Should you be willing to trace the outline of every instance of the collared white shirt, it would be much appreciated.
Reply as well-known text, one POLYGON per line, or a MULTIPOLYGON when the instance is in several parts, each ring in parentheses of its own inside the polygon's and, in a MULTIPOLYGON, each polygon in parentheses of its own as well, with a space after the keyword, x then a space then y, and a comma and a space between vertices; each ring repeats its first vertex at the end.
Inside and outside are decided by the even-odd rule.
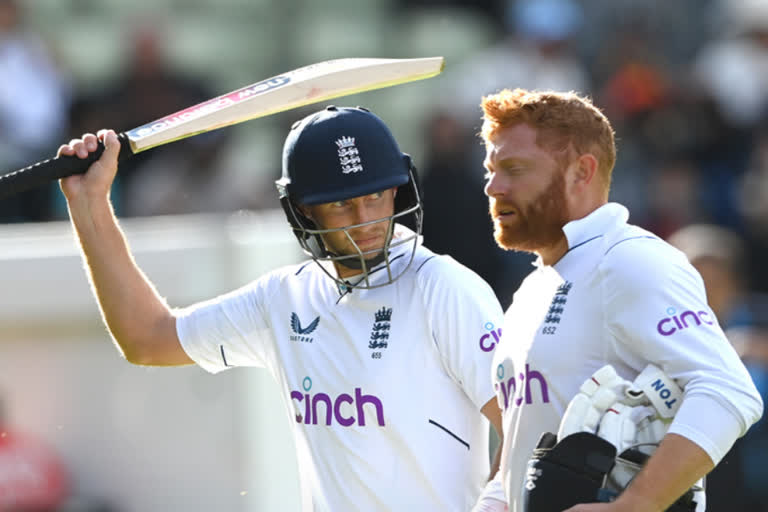
POLYGON ((683 403, 669 430, 697 443, 717 464, 738 436, 760 417, 763 403, 744 366, 726 338, 707 302, 702 279, 682 253, 651 233, 627 223, 628 211, 617 203, 608 203, 585 217, 563 226, 569 249, 552 267, 537 261, 535 270, 523 281, 505 315, 504 336, 495 353, 491 374, 503 416, 505 442, 501 470, 511 512, 520 512, 520 497, 527 462, 542 432, 556 432, 566 407, 586 378, 608 363, 624 378, 632 381, 650 361, 657 365, 684 387, 683 403))
MULTIPOLYGON (((330 511, 380 511, 431 510, 467 512, 489 477, 488 421, 479 411, 495 394, 487 376, 504 315, 491 287, 471 271, 447 256, 437 256, 420 245, 408 270, 391 285, 365 290, 342 291, 314 261, 279 269, 234 292, 188 309, 179 314, 176 327, 183 347, 194 361, 213 373, 234 366, 264 366, 277 381, 293 426, 305 510, 330 511)), ((404 246, 391 261, 396 274, 408 260, 404 246)), ((370 274, 372 284, 386 277, 385 269, 370 274)))

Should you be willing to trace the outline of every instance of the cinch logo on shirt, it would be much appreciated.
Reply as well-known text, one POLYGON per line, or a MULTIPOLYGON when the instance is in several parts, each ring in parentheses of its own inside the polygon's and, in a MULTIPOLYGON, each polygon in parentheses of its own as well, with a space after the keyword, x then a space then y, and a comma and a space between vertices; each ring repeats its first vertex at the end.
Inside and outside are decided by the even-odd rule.
POLYGON ((312 382, 311 378, 307 376, 303 380, 302 384, 303 392, 294 390, 290 392, 291 399, 297 402, 297 411, 302 410, 301 406, 303 402, 303 415, 298 411, 296 415, 296 423, 317 425, 319 421, 327 426, 331 425, 333 421, 345 427, 357 424, 361 426, 366 426, 366 411, 375 413, 378 426, 385 426, 383 405, 380 399, 373 395, 365 395, 359 387, 354 389, 354 396, 343 393, 334 398, 325 393, 319 393, 311 394, 312 382), (322 407, 317 406, 322 403, 322 407), (368 404, 368 408, 363 407, 368 404))
POLYGON ((500 399, 500 405, 504 411, 511 405, 518 407, 524 404, 529 404, 533 403, 532 382, 538 382, 538 387, 542 403, 549 403, 548 386, 546 379, 541 373, 535 370, 531 370, 527 363, 525 369, 525 375, 521 372, 516 376, 514 375, 506 376, 503 364, 499 364, 496 373, 497 381, 494 385, 496 392, 500 399))
POLYGON ((494 350, 495 346, 499 343, 501 337, 502 329, 500 328, 495 329, 494 323, 490 322, 486 322, 484 325, 485 329, 489 332, 482 335, 479 340, 479 345, 481 349, 485 352, 489 352, 494 350))
POLYGON ((659 321, 657 325, 657 332, 663 336, 669 336, 679 330, 694 326, 692 322, 695 322, 695 326, 699 326, 703 323, 712 326, 715 322, 709 319, 710 315, 707 311, 701 311, 695 312, 691 310, 684 311, 681 315, 676 315, 676 309, 670 306, 666 311, 668 316, 659 321), (692 321, 691 325, 688 321, 692 321))

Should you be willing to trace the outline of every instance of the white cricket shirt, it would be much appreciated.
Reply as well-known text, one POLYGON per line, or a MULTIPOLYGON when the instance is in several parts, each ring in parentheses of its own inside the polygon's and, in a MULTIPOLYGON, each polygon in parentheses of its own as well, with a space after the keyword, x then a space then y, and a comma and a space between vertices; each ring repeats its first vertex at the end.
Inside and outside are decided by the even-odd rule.
MULTIPOLYGON (((489 284, 448 256, 437 256, 420 245, 408 271, 392 284, 374 289, 343 292, 314 261, 278 269, 239 290, 181 311, 176 322, 179 338, 190 357, 206 370, 216 372, 235 366, 265 367, 277 381, 290 416, 297 447, 304 511, 469 511, 489 477, 489 423, 479 410, 495 395, 487 375, 504 314, 489 284)), ((392 266, 397 273, 410 257, 411 244, 393 249, 392 266)), ((370 274, 372 285, 387 276, 382 265, 370 274)))
POLYGON ((644 229, 627 224, 628 211, 617 203, 608 203, 584 218, 569 223, 563 228, 570 250, 553 266, 543 266, 539 260, 534 271, 523 281, 505 315, 504 336, 496 350, 491 375, 503 413, 505 442, 500 469, 511 512, 521 512, 520 496, 527 462, 542 432, 557 432, 563 412, 586 378, 608 363, 624 378, 632 381, 649 362, 656 364, 685 388, 682 405, 669 430, 697 443, 717 464, 738 436, 760 417, 763 404, 744 366, 723 333, 706 301, 703 281, 681 252, 644 229))

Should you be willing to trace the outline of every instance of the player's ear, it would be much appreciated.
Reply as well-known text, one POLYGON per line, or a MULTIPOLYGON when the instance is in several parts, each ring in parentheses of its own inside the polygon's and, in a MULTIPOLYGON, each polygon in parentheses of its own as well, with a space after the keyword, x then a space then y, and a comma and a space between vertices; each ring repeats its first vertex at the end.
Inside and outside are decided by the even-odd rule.
POLYGON ((575 188, 582 188, 588 186, 595 181, 598 164, 597 159, 592 153, 585 153, 578 156, 577 158, 570 167, 570 181, 575 188))
POLYGON ((597 158, 591 153, 588 153, 581 156, 579 160, 579 171, 578 176, 587 184, 591 183, 597 174, 598 164, 597 158))

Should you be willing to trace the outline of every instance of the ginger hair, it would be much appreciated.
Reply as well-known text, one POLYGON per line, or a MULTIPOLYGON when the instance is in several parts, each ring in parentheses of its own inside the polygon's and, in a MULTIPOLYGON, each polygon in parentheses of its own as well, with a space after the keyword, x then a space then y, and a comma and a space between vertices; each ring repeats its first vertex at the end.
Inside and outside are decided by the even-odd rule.
POLYGON ((578 155, 592 153, 598 161, 598 172, 607 193, 610 187, 611 177, 616 158, 616 151, 614 131, 608 119, 589 99, 574 92, 536 92, 518 88, 513 90, 508 89, 483 97, 481 105, 483 112, 483 122, 480 136, 486 144, 503 129, 523 122, 537 131, 536 143, 542 148, 555 153, 554 157, 561 162, 572 154, 571 149, 578 155))

